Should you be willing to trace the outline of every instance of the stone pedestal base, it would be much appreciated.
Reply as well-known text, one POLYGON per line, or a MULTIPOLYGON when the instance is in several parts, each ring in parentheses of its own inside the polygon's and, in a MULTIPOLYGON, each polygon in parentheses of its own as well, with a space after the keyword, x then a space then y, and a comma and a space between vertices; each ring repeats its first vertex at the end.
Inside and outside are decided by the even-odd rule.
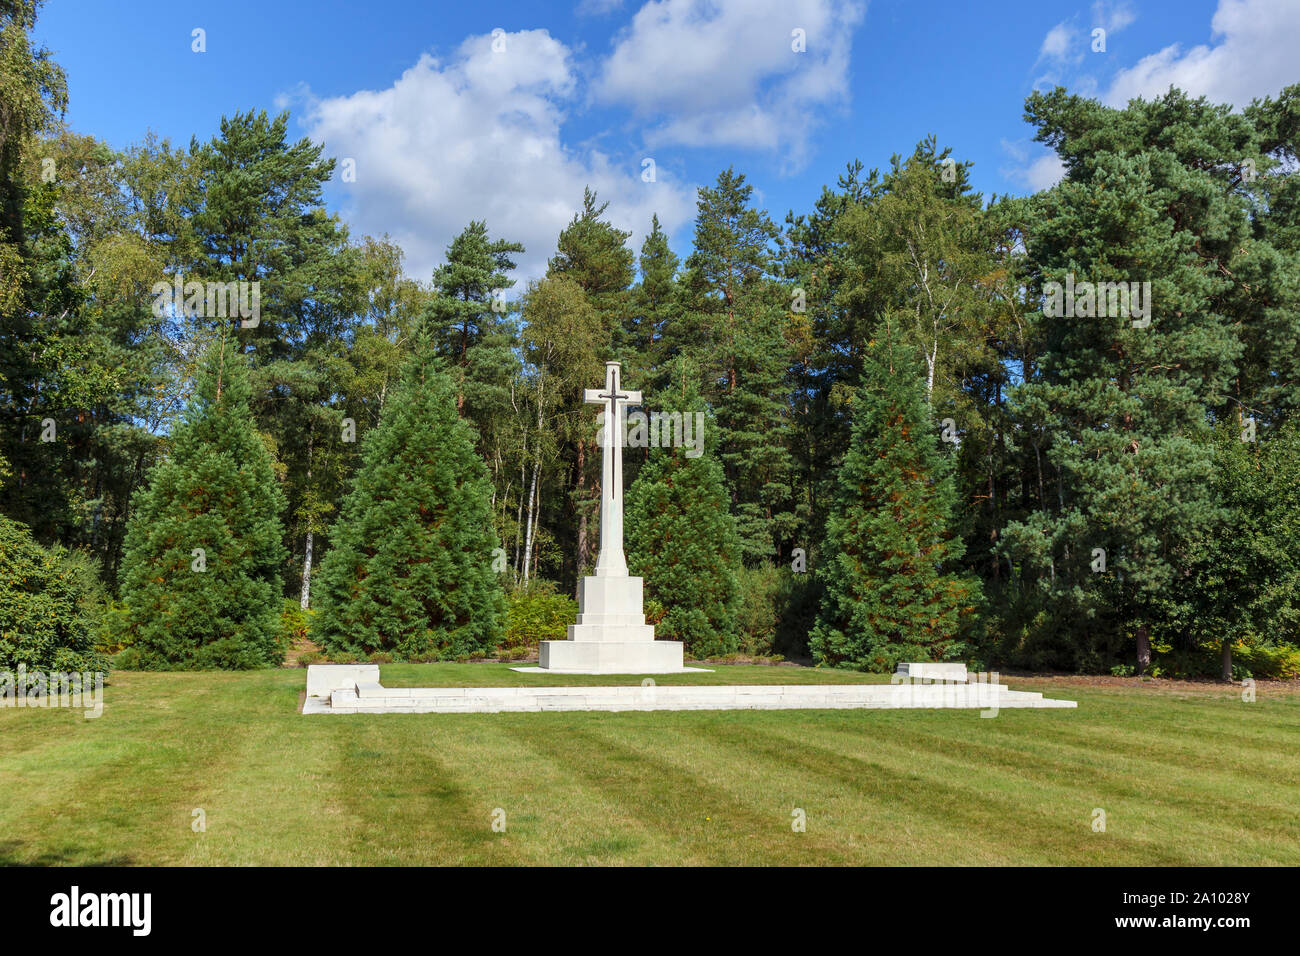
POLYGON ((683 645, 678 642, 652 640, 646 641, 622 642, 565 640, 541 642, 539 650, 539 666, 542 671, 579 674, 658 674, 684 671, 683 645))
POLYGON ((623 575, 595 576, 583 578, 579 595, 580 612, 574 625, 568 626, 568 640, 541 642, 539 649, 539 670, 545 672, 583 674, 658 674, 684 671, 683 645, 679 642, 655 641, 653 626, 645 623, 643 611, 643 578, 623 575))

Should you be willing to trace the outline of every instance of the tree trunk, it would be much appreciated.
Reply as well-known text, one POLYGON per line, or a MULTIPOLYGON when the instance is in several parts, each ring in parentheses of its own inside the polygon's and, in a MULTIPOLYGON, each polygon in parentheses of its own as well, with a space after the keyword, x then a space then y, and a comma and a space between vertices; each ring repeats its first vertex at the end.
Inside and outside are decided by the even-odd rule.
POLYGON ((303 572, 301 582, 300 605, 301 610, 307 610, 310 605, 310 586, 313 558, 314 532, 309 529, 306 535, 303 572))
MULTIPOLYGON (((301 582, 300 601, 301 610, 308 610, 310 603, 310 582, 312 566, 314 537, 311 525, 311 517, 309 517, 305 543, 304 562, 301 582)), ((314 453, 314 423, 309 431, 307 451, 307 485, 310 489, 312 475, 312 468, 314 453)))
POLYGON ((1046 504, 1041 450, 1038 440, 1038 436, 1035 431, 1034 446, 1037 469, 1038 499, 1039 510, 1045 513, 1047 511, 1046 504))
POLYGON ((1225 641, 1222 646, 1222 681, 1227 682, 1232 682, 1232 646, 1230 642, 1225 641))
POLYGON ((585 482, 585 440, 579 440, 577 459, 577 492, 576 499, 579 512, 577 538, 575 600, 579 595, 583 573, 589 559, 588 526, 588 508, 583 496, 585 482))
POLYGON ((530 559, 533 553, 535 519, 535 502, 537 498, 538 480, 542 457, 541 431, 544 419, 544 395, 545 373, 544 369, 538 381, 537 430, 538 439, 532 479, 529 492, 526 539, 524 553, 523 582, 524 588, 528 585, 530 559))
POLYGON ((925 394, 927 406, 932 405, 932 397, 935 373, 935 367, 937 360, 937 342, 936 340, 933 350, 926 354, 925 358, 927 367, 926 390, 925 394))
POLYGON ((528 496, 526 536, 525 540, 523 570, 523 586, 527 588, 529 577, 530 560, 532 553, 533 544, 534 512, 534 507, 538 478, 538 472, 540 468, 540 454, 535 462, 528 496))
MULTIPOLYGON (((540 552, 540 547, 535 549, 533 561, 533 575, 535 579, 539 576, 540 552)), ((540 492, 538 507, 536 514, 536 521, 540 523, 540 492)))
POLYGON ((1149 667, 1151 657, 1149 635, 1147 624, 1143 624, 1138 627, 1137 640, 1137 671, 1138 675, 1144 675, 1149 667))
POLYGON ((515 583, 518 583, 521 574, 520 563, 520 554, 523 535, 523 512, 524 502, 523 489, 526 484, 526 463, 521 461, 521 488, 519 501, 517 506, 516 527, 516 537, 513 564, 515 579, 515 583))

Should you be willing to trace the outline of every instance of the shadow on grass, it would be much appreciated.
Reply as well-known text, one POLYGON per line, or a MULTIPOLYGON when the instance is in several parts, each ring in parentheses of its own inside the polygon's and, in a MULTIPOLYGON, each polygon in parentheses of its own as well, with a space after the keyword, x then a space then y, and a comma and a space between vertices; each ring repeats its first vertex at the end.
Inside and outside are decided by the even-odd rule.
POLYGON ((75 854, 64 851, 53 851, 47 850, 34 857, 20 858, 18 854, 24 849, 25 845, 16 841, 0 842, 0 867, 55 867, 59 866, 96 867, 135 866, 135 860, 131 856, 123 854, 90 861, 83 859, 80 854, 75 854))

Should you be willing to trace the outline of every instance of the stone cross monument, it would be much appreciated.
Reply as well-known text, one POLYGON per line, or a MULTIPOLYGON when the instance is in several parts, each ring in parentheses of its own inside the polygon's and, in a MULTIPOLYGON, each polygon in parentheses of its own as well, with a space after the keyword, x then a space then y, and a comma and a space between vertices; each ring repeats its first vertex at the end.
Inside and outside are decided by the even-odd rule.
POLYGON ((568 627, 568 640, 540 642, 539 663, 541 670, 565 673, 618 674, 666 673, 684 670, 682 643, 654 640, 654 627, 645 623, 643 605, 643 578, 629 576, 623 548, 623 512, 622 427, 624 406, 641 403, 641 392, 620 390, 620 363, 607 361, 605 389, 585 389, 584 402, 603 406, 602 473, 599 552, 595 573, 581 580, 577 623, 568 627))
POLYGON ((595 572, 597 577, 616 576, 627 576, 628 572, 623 546, 623 506, 621 425, 623 420, 622 412, 623 406, 640 404, 642 397, 640 391, 620 391, 620 363, 606 362, 606 390, 584 389, 584 403, 601 405, 603 410, 602 473, 602 489, 600 515, 600 548, 595 572))

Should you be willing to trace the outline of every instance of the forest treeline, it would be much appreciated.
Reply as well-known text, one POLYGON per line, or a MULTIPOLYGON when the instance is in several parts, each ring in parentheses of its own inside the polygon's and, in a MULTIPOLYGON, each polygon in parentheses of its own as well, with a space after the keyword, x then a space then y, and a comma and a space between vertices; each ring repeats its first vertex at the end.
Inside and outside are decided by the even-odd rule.
MULTIPOLYGON (((1300 672, 1300 229, 1300 84, 1238 110, 1176 91, 1117 110, 1059 88, 1029 96, 1023 115, 1066 167, 1060 183, 1028 197, 984 197, 972 190, 969 165, 932 137, 876 170, 855 159, 808 209, 773 218, 734 166, 699 191, 689 253, 679 258, 656 217, 637 248, 590 189, 559 236, 544 278, 521 284, 510 222, 467 222, 430 277, 407 277, 401 249, 386 237, 354 237, 321 197, 337 166, 320 145, 290 137, 288 114, 233 113, 209 141, 178 146, 150 135, 122 150, 65 127, 66 80, 47 52, 31 46, 34 2, 2 0, 0 14, 0 507, 4 586, 20 592, 19 566, 82 579, 108 611, 100 636, 141 627, 129 596, 151 585, 129 559, 148 535, 132 523, 168 521, 161 476, 185 443, 227 442, 264 467, 275 505, 256 525, 275 600, 315 606, 324 587, 342 644, 365 650, 340 572, 321 571, 333 548, 370 556, 357 481, 388 482, 376 457, 420 442, 420 422, 478 460, 428 480, 477 487, 475 548, 497 583, 475 580, 492 623, 504 618, 492 590, 571 593, 596 560, 601 469, 597 413, 581 399, 613 358, 651 411, 704 413, 704 450, 627 448, 629 561, 646 576, 652 616, 698 654, 773 654, 883 670, 919 654, 989 666, 1265 676, 1300 672), (233 398, 201 387, 213 359, 240 365, 233 398), (202 409, 247 407, 249 432, 202 424, 202 409)), ((12 593, 0 603, 26 629, 46 611, 12 593)), ((458 633, 490 648, 495 628, 460 623, 458 633)), ((26 640, 0 613, 0 651, 26 640)), ((85 649, 70 622, 47 640, 85 649)), ((244 667, 243 650, 208 662, 244 667)))

